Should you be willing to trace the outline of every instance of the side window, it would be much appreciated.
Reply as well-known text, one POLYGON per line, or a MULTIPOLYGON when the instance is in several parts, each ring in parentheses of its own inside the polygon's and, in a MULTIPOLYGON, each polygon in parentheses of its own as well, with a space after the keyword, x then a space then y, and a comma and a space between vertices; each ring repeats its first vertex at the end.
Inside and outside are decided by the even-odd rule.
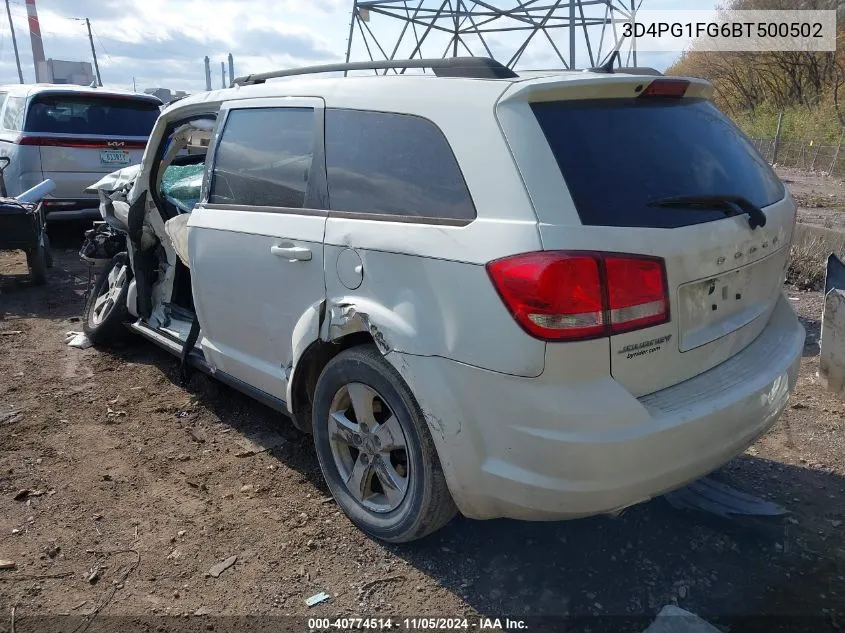
POLYGON ((209 203, 300 208, 304 206, 315 143, 315 114, 312 108, 250 108, 230 110, 217 148, 211 178, 209 203))
POLYGON ((398 215, 445 219, 473 219, 477 215, 458 164, 444 135, 432 122, 416 116, 329 108, 326 112, 326 159, 329 195, 331 210, 364 213, 398 215))
POLYGON ((19 131, 23 129, 23 116, 26 102, 25 98, 19 97, 8 97, 6 100, 6 106, 2 121, 2 127, 9 130, 19 131))
POLYGON ((3 106, 5 103, 8 93, 6 92, 0 92, 0 111, 2 111, 3 106))

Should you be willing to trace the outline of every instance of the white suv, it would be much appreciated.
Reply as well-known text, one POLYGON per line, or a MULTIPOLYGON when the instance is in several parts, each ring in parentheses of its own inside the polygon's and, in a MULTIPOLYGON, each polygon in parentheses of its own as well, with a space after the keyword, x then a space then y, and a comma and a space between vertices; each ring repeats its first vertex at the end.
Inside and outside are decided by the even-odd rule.
POLYGON ((125 248, 100 276, 86 311, 86 332, 99 342, 126 330, 123 323, 191 364, 292 417, 297 427, 312 434, 327 485, 343 510, 364 532, 391 542, 413 541, 443 526, 457 510, 472 518, 562 519, 617 511, 704 476, 738 454, 774 424, 795 384, 805 333, 781 293, 797 209, 783 185, 742 134, 708 101, 711 85, 696 79, 667 78, 648 72, 548 72, 517 76, 494 61, 474 59, 391 62, 434 69, 436 74, 317 78, 304 73, 344 68, 332 66, 246 77, 231 88, 188 97, 162 112, 141 164, 98 182, 105 218, 127 236, 125 248), (183 156, 189 138, 204 130, 212 132, 208 155, 183 156))
POLYGON ((97 196, 85 190, 92 181, 122 166, 135 164, 140 160, 151 130, 163 104, 154 96, 118 90, 71 85, 37 84, 0 86, 0 157, 9 157, 9 165, 2 173, 8 196, 16 196, 46 179, 52 179, 57 188, 42 202, 47 220, 99 219, 97 196))

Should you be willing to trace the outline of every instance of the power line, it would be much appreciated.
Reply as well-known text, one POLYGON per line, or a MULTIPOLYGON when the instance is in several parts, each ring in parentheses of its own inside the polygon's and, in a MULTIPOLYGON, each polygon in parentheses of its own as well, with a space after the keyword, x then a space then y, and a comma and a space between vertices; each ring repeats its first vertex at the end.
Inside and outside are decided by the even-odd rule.
POLYGON ((93 25, 92 27, 93 33, 98 43, 102 49, 110 63, 114 63, 110 55, 103 44, 97 32, 93 29, 93 25))

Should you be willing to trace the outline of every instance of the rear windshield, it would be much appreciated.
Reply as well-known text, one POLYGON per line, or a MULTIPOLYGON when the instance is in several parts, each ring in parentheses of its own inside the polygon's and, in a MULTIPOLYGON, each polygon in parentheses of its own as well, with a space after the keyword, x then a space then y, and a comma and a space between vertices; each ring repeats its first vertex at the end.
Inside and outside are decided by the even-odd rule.
POLYGON ((572 196, 582 223, 586 225, 669 228, 684 226, 725 218, 725 213, 705 208, 669 208, 650 206, 649 202, 677 196, 726 195, 742 196, 761 208, 782 200, 785 194, 782 183, 742 133, 710 101, 694 99, 672 100, 605 99, 531 104, 533 111, 550 145, 572 196))
POLYGON ((128 136, 148 137, 160 111, 156 101, 118 97, 108 97, 69 95, 41 95, 34 98, 30 105, 26 120, 25 132, 87 135, 128 136))

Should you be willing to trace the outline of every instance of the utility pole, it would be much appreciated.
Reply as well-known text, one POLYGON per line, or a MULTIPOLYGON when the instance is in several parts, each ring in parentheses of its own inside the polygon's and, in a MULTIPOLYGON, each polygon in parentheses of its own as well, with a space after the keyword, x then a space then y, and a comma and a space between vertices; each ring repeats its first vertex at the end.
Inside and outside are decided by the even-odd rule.
POLYGON ((10 10, 9 0, 6 0, 6 7, 9 23, 17 68, 20 83, 23 84, 24 80, 21 67, 18 49, 16 39, 14 27, 10 10))
POLYGON ((26 0, 26 5, 28 21, 35 73, 35 81, 38 82, 42 80, 39 64, 45 61, 45 56, 36 4, 36 0, 26 0))
POLYGON ((225 62, 221 61, 221 88, 225 89, 226 87, 226 71, 225 62))
POLYGON ((102 87, 103 85, 100 74, 92 33, 90 21, 86 16, 85 21, 87 27, 90 44, 92 53, 94 66, 98 85, 102 87))
POLYGON ((205 77, 206 85, 206 91, 211 91, 212 89, 211 75, 210 66, 210 60, 208 56, 205 56, 204 59, 205 77))
POLYGON ((229 82, 230 87, 234 82, 234 72, 233 57, 232 53, 228 53, 228 58, 229 82))
POLYGON ((133 77, 133 92, 137 92, 136 84, 136 80, 134 76, 133 77))

